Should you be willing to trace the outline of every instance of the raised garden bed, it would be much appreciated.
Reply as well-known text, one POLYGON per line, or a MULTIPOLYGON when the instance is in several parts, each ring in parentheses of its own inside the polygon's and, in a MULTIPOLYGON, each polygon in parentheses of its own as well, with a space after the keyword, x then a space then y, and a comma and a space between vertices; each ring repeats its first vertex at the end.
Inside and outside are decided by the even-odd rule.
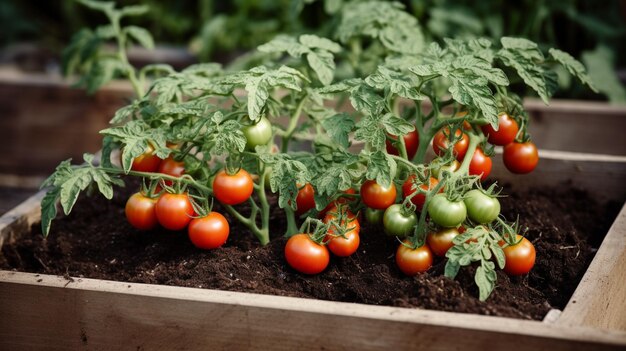
MULTIPOLYGON (((297 298, 147 284, 116 282, 75 277, 4 271, 0 272, 1 343, 9 349, 53 344, 62 347, 112 348, 131 345, 142 348, 181 346, 180 335, 185 334, 185 347, 290 349, 296 347, 307 349, 354 347, 362 349, 405 348, 445 349, 460 345, 469 350, 488 346, 493 348, 570 350, 581 349, 622 349, 626 344, 626 317, 624 313, 624 288, 621 283, 626 278, 621 268, 626 262, 626 248, 622 238, 626 225, 626 212, 622 210, 603 242, 581 283, 561 314, 552 310, 544 322, 407 308, 378 306, 297 298), (67 315, 63 321, 52 325, 42 316, 67 315), (524 341, 510 345, 513 337, 524 341)), ((575 187, 581 184, 600 201, 613 200, 622 203, 625 197, 623 185, 612 183, 611 176, 621 180, 626 174, 626 166, 620 157, 598 156, 569 153, 556 153, 561 159, 553 159, 554 152, 543 152, 542 165, 533 175, 514 178, 521 186, 546 187, 569 179, 575 187), (613 169, 606 181, 591 183, 580 182, 599 170, 613 169)), ((39 194, 5 216, 0 223, 3 238, 16 238, 30 232, 30 225, 38 220, 39 194)), ((506 182, 513 178, 495 170, 497 177, 506 182)), ((131 276, 130 281, 141 281, 131 276)))

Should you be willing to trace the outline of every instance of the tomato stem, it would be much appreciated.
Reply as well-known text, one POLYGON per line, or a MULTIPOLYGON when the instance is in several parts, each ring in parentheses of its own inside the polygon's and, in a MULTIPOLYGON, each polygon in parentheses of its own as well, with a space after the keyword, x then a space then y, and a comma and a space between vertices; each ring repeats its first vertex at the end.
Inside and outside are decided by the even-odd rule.
POLYGON ((285 153, 288 149, 289 143, 293 136, 294 131, 298 125, 299 118, 302 112, 303 107, 306 100, 306 93, 299 102, 293 114, 291 115, 289 124, 287 129, 284 133, 282 139, 281 151, 285 153))

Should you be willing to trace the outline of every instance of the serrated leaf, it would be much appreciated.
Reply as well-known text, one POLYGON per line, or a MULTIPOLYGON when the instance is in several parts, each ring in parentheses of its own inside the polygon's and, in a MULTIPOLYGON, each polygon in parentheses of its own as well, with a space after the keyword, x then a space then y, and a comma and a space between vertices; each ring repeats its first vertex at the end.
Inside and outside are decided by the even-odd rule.
POLYGON ((325 51, 312 51, 306 55, 307 62, 316 74, 318 78, 323 85, 327 85, 331 83, 333 79, 335 67, 334 59, 333 55, 325 51))
POLYGON ((320 88, 316 89, 316 92, 321 95, 325 95, 334 94, 345 92, 353 89, 353 88, 362 84, 362 80, 358 78, 352 78, 354 79, 349 79, 333 84, 320 88))
POLYGON ((345 113, 340 113, 327 118, 322 121, 322 126, 326 131, 332 140, 336 143, 340 145, 344 148, 348 148, 350 144, 349 139, 349 134, 355 126, 355 123, 352 117, 345 113))
POLYGON ((395 178, 397 167, 395 160, 386 153, 382 151, 377 151, 369 155, 366 176, 367 179, 374 179, 380 186, 387 187, 393 186, 393 179, 395 178))
POLYGON ((476 76, 485 78, 495 84, 508 87, 509 81, 503 71, 497 68, 492 67, 490 63, 484 59, 469 55, 465 55, 458 58, 452 62, 452 68, 457 69, 466 70, 472 73, 476 76))
POLYGON ((129 117, 133 115, 135 110, 135 106, 131 104, 132 105, 128 105, 121 108, 116 111, 114 117, 108 122, 111 124, 115 124, 120 123, 124 121, 129 117))
POLYGON ((517 74, 522 78, 527 85, 537 92, 537 93, 546 104, 550 96, 546 83, 543 69, 542 69, 534 62, 530 59, 522 55, 518 52, 503 49, 498 52, 497 57, 501 60, 503 64, 516 70, 517 74))
POLYGON ((391 92, 408 99, 418 100, 422 100, 426 98, 426 96, 420 93, 418 89, 416 88, 414 82, 406 74, 394 71, 383 66, 379 66, 377 72, 369 76, 365 80, 366 84, 381 90, 388 88, 391 92))
POLYGON ((492 253, 496 259, 498 265, 500 269, 504 269, 504 268, 506 261, 504 252, 500 245, 495 244, 491 244, 493 245, 490 245, 492 253))
POLYGON ((242 128, 241 124, 235 120, 226 120, 219 125, 214 133, 211 133, 210 138, 211 145, 213 145, 212 152, 216 155, 222 155, 235 150, 242 152, 244 151, 246 144, 246 140, 245 136, 241 130, 242 128))
POLYGON ((370 115, 365 115, 357 124, 357 129, 355 133, 355 139, 363 141, 370 144, 374 150, 381 150, 385 148, 386 135, 385 131, 381 126, 378 119, 374 116, 370 115))
POLYGON ((149 31, 143 28, 135 26, 128 26, 124 28, 124 29, 128 35, 138 42, 139 44, 148 49, 154 49, 154 41, 149 31))
POLYGON ((89 72, 85 77, 83 77, 88 93, 91 94, 95 93, 99 88, 113 79, 117 71, 126 69, 126 66, 116 58, 102 58, 97 60, 93 63, 89 72))
POLYGON ((350 100, 352 105, 356 110, 366 114, 373 115, 377 115, 382 111, 384 104, 384 99, 372 88, 368 86, 363 84, 352 90, 350 96, 350 100))
POLYGON ((570 73, 581 81, 581 83, 585 84, 591 88, 594 92, 598 92, 598 89, 594 85, 591 79, 587 74, 584 65, 569 54, 557 49, 552 48, 548 51, 553 58, 564 66, 570 73))
POLYGON ((117 34, 115 27, 114 26, 109 24, 110 25, 105 25, 97 27, 96 31, 96 35, 100 37, 100 38, 107 39, 115 38, 117 34))
POLYGON ((423 35, 420 28, 416 25, 407 26, 406 24, 399 24, 397 25, 391 25, 386 27, 379 32, 379 37, 384 46, 393 51, 404 54, 415 55, 419 54, 423 50, 424 42, 423 35))
POLYGON ((534 50, 538 49, 538 45, 530 40, 523 38, 506 37, 502 37, 500 41, 504 49, 530 50, 534 50))
POLYGON ((333 53, 337 53, 341 51, 341 46, 333 41, 326 38, 315 36, 317 35, 308 35, 306 34, 299 37, 299 42, 309 48, 314 49, 319 49, 327 51, 333 53))
POLYGON ((166 141, 165 130, 161 129, 152 129, 144 122, 139 120, 129 122, 123 126, 110 128, 99 131, 103 135, 113 137, 118 141, 124 145, 122 153, 122 167, 127 174, 130 170, 134 159, 144 153, 149 145, 155 149, 154 153, 163 158, 167 157, 172 150, 167 148, 166 141))
POLYGON ((120 11, 121 16, 137 16, 145 14, 145 13, 149 12, 150 8, 148 5, 130 5, 132 6, 127 6, 123 7, 120 11))
POLYGON ((475 282, 479 289, 479 301, 485 301, 489 296, 495 287, 495 282, 497 278, 496 274, 494 270, 488 268, 489 266, 483 264, 477 268, 475 275, 475 282))
POLYGON ((78 0, 78 2, 87 7, 91 9, 107 13, 113 10, 115 3, 110 1, 105 1, 83 0, 78 0))
POLYGON ((460 266, 457 261, 448 260, 446 263, 444 271, 444 275, 449 278, 454 279, 457 275, 459 271, 460 267, 460 266))
POLYGON ((481 77, 471 76, 462 76, 464 77, 453 76, 453 83, 449 90, 454 100, 464 105, 476 106, 482 112, 483 116, 492 126, 498 124, 498 113, 497 104, 490 88, 489 88, 487 79, 481 77))
POLYGON ((251 69, 252 70, 245 72, 246 78, 245 90, 248 92, 248 113, 251 120, 256 121, 261 118, 262 112, 269 97, 269 90, 278 86, 297 91, 302 91, 298 84, 298 79, 305 79, 301 72, 285 66, 280 67, 278 70, 269 70, 262 66, 251 69))
POLYGON ((391 113, 387 113, 381 118, 380 122, 383 127, 388 134, 395 136, 403 136, 414 130, 415 130, 415 126, 409 122, 391 113))
POLYGON ((626 89, 623 84, 619 81, 614 69, 613 55, 611 49, 603 45, 600 45, 592 51, 587 51, 582 54, 582 59, 588 68, 589 75, 597 87, 600 92, 606 95, 611 103, 626 103, 626 89))
POLYGON ((59 198, 60 192, 60 188, 51 188, 46 194, 42 200, 41 207, 41 226, 44 237, 47 237, 49 233, 52 220, 56 218, 57 212, 57 203, 59 198))

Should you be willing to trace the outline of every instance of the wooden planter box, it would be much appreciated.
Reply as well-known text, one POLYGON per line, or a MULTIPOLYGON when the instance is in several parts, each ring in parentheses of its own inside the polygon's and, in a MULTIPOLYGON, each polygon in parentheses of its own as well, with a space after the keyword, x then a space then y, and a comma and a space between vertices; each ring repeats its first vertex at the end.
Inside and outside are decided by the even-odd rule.
MULTIPOLYGON (((564 311, 551 311, 543 322, 425 310, 389 307, 233 292, 75 278, 71 280, 56 276, 5 271, 0 271, 0 349, 12 350, 52 348, 65 349, 190 349, 349 350, 411 349, 442 350, 456 349, 469 350, 502 349, 517 350, 624 350, 626 345, 626 230, 626 206, 613 224, 589 268, 564 311)), ((540 167, 531 175, 517 176, 505 172, 499 159, 494 162, 494 175, 501 180, 515 182, 517 190, 535 186, 550 186, 567 180, 596 194, 599 199, 625 201, 626 162, 623 133, 626 121, 626 110, 585 103, 558 103, 547 109, 530 101, 529 109, 535 116, 535 141, 540 145, 549 145, 541 153, 540 167), (605 136, 592 140, 586 139, 595 132, 575 121, 592 117, 598 120, 598 133, 605 136), (576 142, 571 142, 569 133, 582 130, 586 133, 576 135, 576 142), (575 152, 587 147, 593 148, 594 154, 575 152), (567 126, 558 121, 567 117, 567 126)), ((12 240, 29 231, 29 226, 39 220, 39 203, 43 195, 39 193, 0 218, 0 247, 5 240, 12 240)))

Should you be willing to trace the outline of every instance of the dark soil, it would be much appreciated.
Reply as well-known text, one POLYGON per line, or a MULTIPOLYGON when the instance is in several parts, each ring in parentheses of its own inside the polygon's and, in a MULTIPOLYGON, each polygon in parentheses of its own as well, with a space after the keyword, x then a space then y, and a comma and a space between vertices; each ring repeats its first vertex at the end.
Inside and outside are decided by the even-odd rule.
POLYGON ((479 302, 473 278, 473 268, 463 268, 455 281, 443 277, 444 260, 438 260, 429 272, 412 278, 403 276, 396 267, 393 255, 398 244, 376 228, 366 227, 361 230, 361 245, 357 253, 348 258, 333 258, 326 271, 316 276, 303 276, 292 270, 285 262, 283 252, 285 241, 281 236, 285 224, 280 210, 274 211, 272 220, 274 241, 262 248, 247 230, 232 220, 229 240, 221 250, 201 251, 193 247, 186 237, 186 232, 170 232, 163 230, 140 232, 132 229, 125 221, 124 206, 129 190, 118 191, 112 202, 99 198, 81 198, 70 217, 56 219, 48 240, 43 239, 38 225, 16 243, 3 247, 0 257, 0 268, 4 269, 69 276, 249 292, 391 306, 412 307, 529 319, 542 319, 551 308, 562 309, 569 299, 620 208, 620 203, 599 204, 584 191, 575 189, 568 183, 559 187, 519 193, 505 185, 504 193, 513 195, 501 199, 504 216, 508 218, 519 216, 537 250, 537 264, 529 276, 511 278, 499 271, 497 287, 487 302, 479 302))

